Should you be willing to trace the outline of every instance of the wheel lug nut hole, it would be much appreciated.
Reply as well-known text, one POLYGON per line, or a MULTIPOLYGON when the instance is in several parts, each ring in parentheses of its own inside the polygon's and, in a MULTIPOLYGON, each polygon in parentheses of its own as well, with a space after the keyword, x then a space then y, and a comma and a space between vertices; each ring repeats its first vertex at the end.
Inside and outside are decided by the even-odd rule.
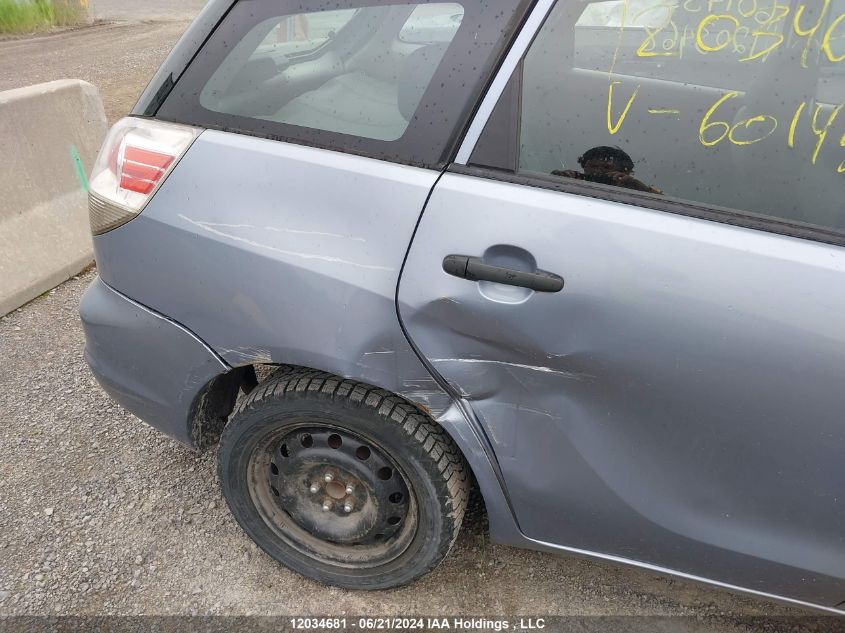
POLYGON ((326 491, 330 497, 338 500, 343 499, 346 495, 346 491, 345 486, 337 481, 332 481, 326 484, 326 491))
POLYGON ((371 453, 370 449, 366 446, 359 446, 356 450, 355 454, 358 459, 363 461, 368 459, 370 457, 371 453))
POLYGON ((277 475, 279 474, 279 470, 276 464, 271 462, 270 467, 270 469, 273 475, 277 475))
POLYGON ((288 444, 283 443, 280 448, 280 452, 282 456, 286 458, 289 457, 289 451, 287 445, 288 444))
POLYGON ((330 448, 335 449, 339 449, 342 445, 342 438, 337 434, 333 434, 328 437, 328 444, 330 448))
POLYGON ((391 517, 387 520, 388 524, 393 526, 397 525, 401 522, 401 518, 397 516, 392 516, 394 517, 391 517))
POLYGON ((306 448, 310 448, 313 444, 313 437, 309 434, 303 434, 300 438, 300 442, 302 446, 306 448))
POLYGON ((400 492, 394 492, 396 493, 392 493, 389 497, 390 502, 394 503, 395 504, 401 503, 404 498, 404 495, 400 492))
POLYGON ((384 480, 389 480, 392 476, 393 472, 391 468, 387 467, 383 467, 378 470, 376 474, 379 479, 384 480))

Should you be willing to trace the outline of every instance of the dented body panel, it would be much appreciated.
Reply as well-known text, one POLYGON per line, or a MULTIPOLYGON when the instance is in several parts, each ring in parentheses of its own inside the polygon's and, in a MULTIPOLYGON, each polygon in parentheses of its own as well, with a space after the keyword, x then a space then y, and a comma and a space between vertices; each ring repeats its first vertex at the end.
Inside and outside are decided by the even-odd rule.
POLYGON ((472 408, 492 443, 523 532, 531 538, 711 578, 758 591, 835 605, 845 593, 845 553, 841 547, 845 510, 840 500, 845 481, 839 462, 845 434, 839 413, 845 409, 845 392, 838 386, 845 369, 845 338, 837 315, 845 312, 845 258, 825 245, 561 193, 447 172, 439 182, 427 206, 408 258, 399 291, 400 313, 409 335, 434 369, 472 408), (517 269, 553 271, 567 282, 561 293, 542 293, 435 273, 448 254, 484 257, 486 262, 517 269), (456 209, 461 209, 461 223, 474 229, 454 231, 456 209))
MULTIPOLYGON (((385 388, 419 405, 451 433, 470 462, 488 505, 492 533, 505 542, 523 543, 495 469, 495 461, 484 439, 422 363, 403 332, 395 308, 395 294, 403 261, 423 204, 439 173, 321 150, 208 130, 198 139, 147 208, 135 221, 94 239, 101 279, 136 301, 174 320, 201 340, 233 368, 254 364, 290 364, 319 369, 385 388)), ((139 410, 140 416, 181 441, 194 445, 184 429, 192 424, 187 415, 175 432, 139 410)), ((142 379, 123 385, 124 392, 143 389, 142 379)), ((200 398, 203 385, 198 384, 192 398, 200 398)), ((147 352, 152 360, 159 351, 152 346, 147 352)))
POLYGON ((390 390, 417 404, 456 434, 490 500, 501 499, 491 509, 493 531, 505 538, 517 539, 513 519, 486 450, 472 430, 455 428, 469 424, 453 406, 452 398, 429 373, 403 334, 395 309, 395 294, 402 263, 415 226, 437 172, 326 151, 207 130, 200 138, 139 218, 94 240, 102 280, 135 300, 175 320, 201 339, 232 367, 273 363, 305 366, 356 379, 390 390))
POLYGON ((394 302, 399 273, 418 215, 437 176, 436 172, 319 150, 208 130, 200 137, 142 215, 127 226, 97 238, 95 248, 105 282, 189 328, 233 367, 257 363, 283 363, 312 367, 362 380, 401 394, 438 414, 449 406, 449 400, 415 355, 398 324, 394 302))

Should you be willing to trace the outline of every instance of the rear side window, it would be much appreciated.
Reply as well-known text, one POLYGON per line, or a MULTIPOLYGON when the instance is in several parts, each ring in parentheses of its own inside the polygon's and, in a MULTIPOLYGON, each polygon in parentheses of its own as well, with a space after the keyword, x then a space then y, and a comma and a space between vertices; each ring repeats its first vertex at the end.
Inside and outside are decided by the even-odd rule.
POLYGON ((295 2, 296 12, 285 10, 295 3, 270 0, 242 0, 236 4, 185 73, 159 111, 159 118, 303 143, 424 166, 439 166, 444 164, 467 117, 520 16, 514 4, 490 14, 490 2, 467 0, 463 3, 443 2, 402 3, 361 0, 315 5, 314 11, 302 11, 303 3, 295 2))
POLYGON ((615 0, 589 3, 560 1, 550 14, 523 61, 517 86, 518 110, 512 118, 518 154, 507 167, 521 175, 587 187, 603 196, 623 195, 623 190, 652 198, 659 209, 665 201, 748 216, 762 228, 796 226, 796 232, 822 230, 819 239, 840 243, 830 232, 845 233, 845 208, 842 204, 845 159, 845 1, 707 0, 615 0))

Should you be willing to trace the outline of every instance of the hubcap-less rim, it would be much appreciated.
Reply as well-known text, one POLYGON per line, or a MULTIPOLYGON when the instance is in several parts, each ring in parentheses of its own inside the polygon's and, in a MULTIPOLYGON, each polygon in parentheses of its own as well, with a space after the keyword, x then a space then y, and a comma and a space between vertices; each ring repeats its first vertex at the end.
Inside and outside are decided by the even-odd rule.
POLYGON ((263 520, 282 540, 308 556, 336 565, 361 567, 382 565, 402 554, 413 540, 417 522, 417 503, 403 472, 376 442, 331 424, 306 422, 270 435, 257 446, 250 457, 248 479, 251 498, 263 520))

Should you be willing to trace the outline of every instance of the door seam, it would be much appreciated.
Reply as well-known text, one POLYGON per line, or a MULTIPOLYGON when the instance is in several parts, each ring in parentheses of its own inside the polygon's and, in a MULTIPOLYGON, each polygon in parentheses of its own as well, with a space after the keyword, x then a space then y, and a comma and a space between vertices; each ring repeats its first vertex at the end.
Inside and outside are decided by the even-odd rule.
POLYGON ((407 329, 402 317, 399 305, 399 292, 408 259, 418 231, 433 193, 443 177, 449 171, 450 163, 438 175, 427 195, 411 235, 409 243, 400 268, 395 289, 394 306, 399 326, 406 340, 413 351, 434 380, 446 393, 461 413, 479 442, 499 485, 517 530, 525 537, 513 505, 505 479, 491 442, 481 423, 478 419, 473 408, 452 387, 440 374, 428 360, 415 343, 407 329))

